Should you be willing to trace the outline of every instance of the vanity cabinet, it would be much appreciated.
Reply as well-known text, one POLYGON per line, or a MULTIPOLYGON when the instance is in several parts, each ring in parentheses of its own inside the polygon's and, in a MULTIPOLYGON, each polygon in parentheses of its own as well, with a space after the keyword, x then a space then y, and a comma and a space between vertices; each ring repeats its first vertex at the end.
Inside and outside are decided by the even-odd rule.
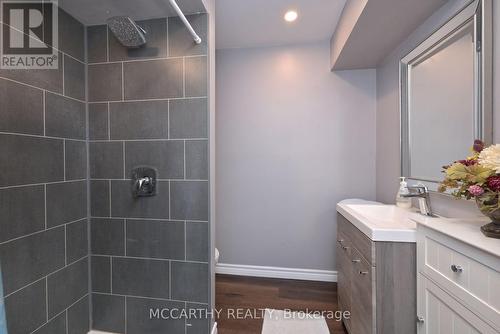
POLYGON ((430 223, 445 231, 437 230, 423 224, 419 224, 417 230, 418 295, 417 312, 419 321, 418 334, 449 333, 500 333, 500 258, 497 253, 479 245, 484 246, 489 243, 500 250, 498 240, 490 239, 483 236, 479 230, 479 224, 471 222, 455 222, 453 226, 447 226, 443 223, 430 223), (462 241, 470 239, 470 243, 462 241))
POLYGON ((337 245, 336 249, 338 269, 338 298, 339 308, 343 311, 349 311, 351 316, 343 320, 349 334, 409 334, 416 333, 416 247, 414 242, 394 242, 372 241, 339 212, 337 222, 337 245))

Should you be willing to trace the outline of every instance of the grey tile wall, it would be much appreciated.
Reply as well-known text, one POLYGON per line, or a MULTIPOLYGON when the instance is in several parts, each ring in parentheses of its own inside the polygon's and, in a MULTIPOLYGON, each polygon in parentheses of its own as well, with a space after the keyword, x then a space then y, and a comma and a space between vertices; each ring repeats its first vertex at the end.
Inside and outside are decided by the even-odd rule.
MULTIPOLYGON (((209 201, 208 184, 208 133, 207 64, 208 60, 206 43, 207 21, 206 14, 188 16, 204 41, 201 45, 196 45, 178 18, 157 19, 138 22, 148 33, 148 42, 145 48, 128 50, 121 46, 105 26, 88 27, 90 160, 91 190, 91 247, 93 327, 98 330, 131 334, 186 333, 186 320, 170 321, 149 319, 149 307, 207 308, 210 280, 208 267, 209 247, 208 206, 209 201), (138 166, 152 166, 158 171, 157 196, 135 199, 131 192, 131 170, 138 166)), ((208 319, 202 319, 192 323, 187 333, 208 333, 208 319)))
POLYGON ((84 26, 65 12, 60 11, 59 20, 59 68, 55 70, 0 70, 0 180, 0 258, 9 334, 86 334, 89 328, 88 277, 87 208, 87 157, 84 43, 84 26))

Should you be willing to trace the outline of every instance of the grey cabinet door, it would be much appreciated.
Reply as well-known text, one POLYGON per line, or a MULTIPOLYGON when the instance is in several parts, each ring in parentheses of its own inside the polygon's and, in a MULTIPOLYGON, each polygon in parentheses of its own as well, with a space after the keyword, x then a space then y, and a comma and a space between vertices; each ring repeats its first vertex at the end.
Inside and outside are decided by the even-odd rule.
MULTIPOLYGON (((338 232, 337 248, 336 251, 338 263, 338 269, 337 286, 339 307, 343 312, 347 311, 351 312, 351 287, 352 269, 351 254, 350 256, 351 248, 351 242, 340 232, 338 232)), ((344 318, 344 323, 350 331, 350 318, 344 318)))
POLYGON ((370 334, 374 333, 374 329, 373 276, 372 266, 365 260, 355 248, 351 248, 351 259, 353 264, 352 279, 351 284, 352 302, 351 306, 352 312, 351 322, 352 334, 370 334))

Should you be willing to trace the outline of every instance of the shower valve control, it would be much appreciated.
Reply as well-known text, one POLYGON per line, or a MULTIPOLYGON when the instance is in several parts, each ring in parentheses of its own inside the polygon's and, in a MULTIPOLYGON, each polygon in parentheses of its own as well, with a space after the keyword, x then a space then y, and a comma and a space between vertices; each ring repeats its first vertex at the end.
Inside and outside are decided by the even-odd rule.
POLYGON ((134 197, 148 197, 156 195, 156 176, 157 174, 155 169, 150 167, 137 167, 132 170, 132 193, 134 197))

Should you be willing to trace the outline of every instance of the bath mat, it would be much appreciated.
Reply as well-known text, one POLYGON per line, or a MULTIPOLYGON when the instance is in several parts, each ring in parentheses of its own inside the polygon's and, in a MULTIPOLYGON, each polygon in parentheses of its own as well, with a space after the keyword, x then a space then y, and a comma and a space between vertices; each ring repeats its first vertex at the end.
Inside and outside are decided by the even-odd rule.
POLYGON ((264 319, 262 334, 329 334, 329 330, 324 317, 318 316, 306 315, 305 313, 284 311, 280 310, 266 309, 264 319))

